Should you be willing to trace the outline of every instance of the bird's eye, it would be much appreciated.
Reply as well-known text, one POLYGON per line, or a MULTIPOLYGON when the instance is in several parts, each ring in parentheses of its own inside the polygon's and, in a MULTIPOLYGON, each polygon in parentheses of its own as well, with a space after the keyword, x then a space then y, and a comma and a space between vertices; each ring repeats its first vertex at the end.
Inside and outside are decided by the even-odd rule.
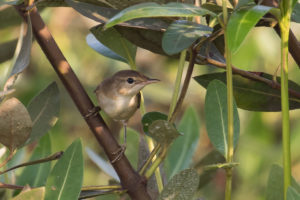
POLYGON ((130 85, 131 84, 134 82, 134 79, 132 78, 128 78, 127 81, 130 85))

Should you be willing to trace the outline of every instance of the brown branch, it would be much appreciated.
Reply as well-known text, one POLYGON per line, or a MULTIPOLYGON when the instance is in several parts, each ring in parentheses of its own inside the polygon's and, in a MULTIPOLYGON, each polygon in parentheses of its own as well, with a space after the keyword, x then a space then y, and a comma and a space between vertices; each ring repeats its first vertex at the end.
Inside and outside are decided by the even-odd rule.
MULTIPOLYGON (((34 36, 56 72, 83 117, 85 116, 95 107, 71 67, 62 53, 38 12, 36 8, 33 8, 30 12, 30 19, 31 19, 34 36)), ((128 191, 129 196, 133 199, 151 199, 147 192, 145 181, 133 168, 124 154, 121 159, 112 164, 118 175, 121 181, 122 187, 128 191)), ((110 161, 114 159, 113 152, 116 152, 120 147, 108 128, 101 116, 98 114, 88 118, 84 118, 98 142, 103 148, 110 161)), ((23 12, 24 8, 23 6, 15 6, 23 18, 27 14, 23 12)))
MULTIPOLYGON (((271 87, 276 89, 280 91, 280 84, 272 80, 270 80, 251 72, 242 70, 233 66, 232 65, 232 70, 234 74, 238 74, 244 77, 254 80, 262 82, 270 86, 271 87)), ((206 60, 208 64, 211 64, 217 67, 222 68, 226 70, 226 64, 222 62, 212 59, 211 58, 207 56, 206 58, 203 57, 198 54, 198 57, 203 60, 205 59, 206 60)), ((298 99, 300 99, 300 93, 297 91, 290 89, 289 90, 289 95, 290 95, 298 99)))

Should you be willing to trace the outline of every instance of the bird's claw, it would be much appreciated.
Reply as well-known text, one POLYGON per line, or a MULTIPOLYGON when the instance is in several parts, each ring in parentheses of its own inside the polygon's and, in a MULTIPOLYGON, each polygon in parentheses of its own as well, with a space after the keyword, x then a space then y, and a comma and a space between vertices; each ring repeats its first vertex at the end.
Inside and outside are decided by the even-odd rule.
POLYGON ((126 149, 126 145, 122 144, 124 145, 120 145, 122 146, 116 151, 111 153, 114 155, 116 155, 116 156, 111 162, 111 163, 115 163, 116 161, 120 160, 124 153, 126 149))
POLYGON ((100 107, 98 106, 94 107, 93 108, 88 110, 88 114, 87 114, 83 117, 86 118, 86 119, 97 115, 100 110, 100 107))

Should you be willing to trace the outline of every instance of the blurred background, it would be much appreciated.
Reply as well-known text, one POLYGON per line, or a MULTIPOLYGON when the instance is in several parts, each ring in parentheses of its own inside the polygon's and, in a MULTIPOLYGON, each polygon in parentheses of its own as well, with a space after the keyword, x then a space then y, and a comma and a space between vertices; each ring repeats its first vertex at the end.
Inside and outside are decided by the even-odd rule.
MULTIPOLYGON (((233 199, 256 200, 264 199, 269 171, 273 163, 281 164, 282 157, 281 150, 281 114, 274 112, 267 113, 251 112, 239 109, 240 121, 240 137, 236 152, 235 161, 241 164, 235 170, 233 185, 233 199)), ((104 78, 111 75, 116 71, 130 68, 126 64, 103 57, 88 46, 85 39, 91 27, 98 24, 97 23, 80 15, 71 8, 45 8, 41 14, 62 51, 92 99, 96 104, 96 99, 93 91, 104 78)), ((37 43, 33 42, 30 65, 17 81, 15 94, 26 106, 31 99, 53 81, 58 81, 61 97, 61 107, 59 120, 49 133, 51 135, 53 152, 63 150, 77 138, 81 138, 84 148, 88 147, 97 153, 105 157, 101 149, 63 86, 37 43)), ((139 48, 136 59, 138 69, 150 77, 161 79, 160 83, 149 86, 144 89, 145 104, 147 112, 152 111, 159 111, 167 114, 171 98, 177 70, 177 60, 167 58, 139 48)), ((261 71, 274 74, 280 63, 280 39, 272 28, 256 28, 250 33, 240 49, 233 57, 233 62, 235 66, 245 70, 256 71, 261 71)), ((200 119, 200 138, 193 161, 195 165, 205 155, 213 149, 207 136, 205 126, 205 118, 203 108, 206 90, 192 80, 184 104, 184 109, 191 105, 196 109, 200 119)), ((295 179, 300 182, 300 110, 294 110, 290 112, 291 120, 292 154, 292 171, 295 179)), ((108 184, 110 177, 101 171, 88 157, 84 151, 85 160, 84 185, 99 185, 108 184)), ((219 170, 214 179, 199 192, 207 199, 223 199, 225 181, 223 171, 219 170)), ((11 26, 0 29, 0 43, 19 37, 19 26, 11 26)), ((290 56, 289 78, 300 85, 300 75, 299 68, 290 56)), ((212 67, 196 65, 192 76, 219 71, 221 70, 212 67)), ((129 122, 130 127, 141 133, 141 116, 138 111, 129 122)), ((2 89, 7 70, 11 64, 11 60, 0 64, 0 83, 2 89)), ((113 132, 117 135, 121 127, 119 124, 104 118, 113 132)), ((292 23, 292 30, 300 40, 300 26, 292 23)), ((29 156, 32 149, 28 149, 26 155, 29 156)), ((104 196, 97 199, 109 199, 104 196)))

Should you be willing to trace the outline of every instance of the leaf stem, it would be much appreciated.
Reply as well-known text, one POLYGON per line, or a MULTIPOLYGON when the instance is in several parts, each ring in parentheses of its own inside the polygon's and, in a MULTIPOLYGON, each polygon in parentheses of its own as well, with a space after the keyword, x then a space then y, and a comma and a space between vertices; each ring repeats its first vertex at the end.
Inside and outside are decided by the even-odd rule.
POLYGON ((117 189, 121 189, 123 188, 119 185, 105 185, 103 186, 83 186, 81 189, 81 191, 98 190, 108 190, 117 189))
POLYGON ((148 179, 152 176, 153 172, 157 169, 166 156, 169 145, 164 145, 162 148, 161 152, 155 160, 150 167, 146 172, 145 175, 146 179, 148 179))
POLYGON ((141 169, 140 169, 139 173, 140 175, 144 175, 145 172, 147 168, 151 163, 156 154, 158 153, 161 147, 160 143, 159 145, 158 143, 152 151, 145 163, 141 169))
MULTIPOLYGON (((228 21, 228 17, 227 4, 226 0, 222 0, 223 15, 224 29, 225 50, 226 64, 226 69, 227 91, 227 106, 228 116, 227 114, 228 126, 227 147, 226 162, 228 163, 232 163, 233 161, 233 140, 234 136, 233 123, 233 95, 232 74, 231 52, 228 46, 227 25, 228 21)), ((226 181, 225 196, 225 200, 231 200, 232 182, 232 169, 234 168, 227 168, 226 171, 226 181)))
POLYGON ((173 94, 169 111, 168 120, 169 121, 174 111, 177 101, 179 95, 181 80, 184 66, 185 62, 186 54, 187 50, 183 50, 180 55, 180 58, 178 68, 177 74, 175 82, 175 87, 173 93, 173 94))
POLYGON ((291 184, 291 160, 290 137, 289 113, 289 104, 288 81, 288 46, 290 26, 291 9, 292 5, 291 4, 292 0, 284 0, 280 2, 280 8, 282 16, 279 22, 281 33, 281 104, 282 110, 282 127, 283 157, 284 179, 284 200, 288 199, 287 198, 287 192, 288 188, 291 184))

